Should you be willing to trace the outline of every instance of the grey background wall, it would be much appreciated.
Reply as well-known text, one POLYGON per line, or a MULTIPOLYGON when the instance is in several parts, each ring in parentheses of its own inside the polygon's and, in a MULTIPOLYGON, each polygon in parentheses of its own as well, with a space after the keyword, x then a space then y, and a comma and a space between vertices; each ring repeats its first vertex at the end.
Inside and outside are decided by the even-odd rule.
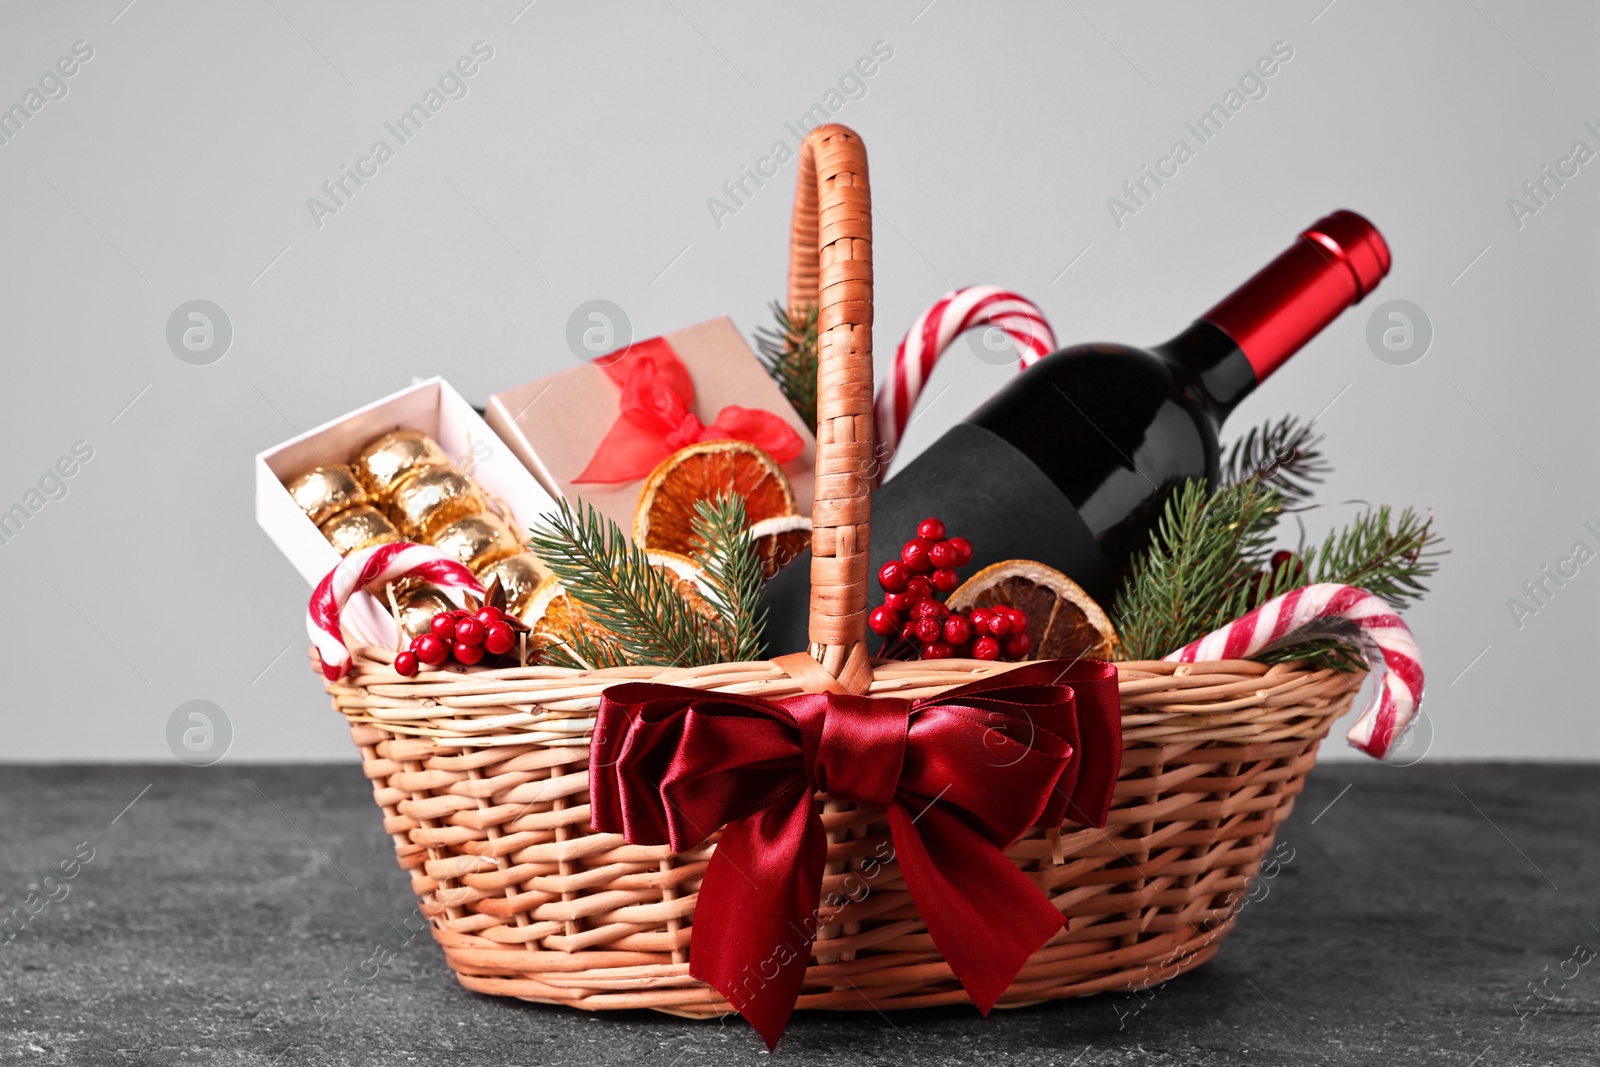
MULTIPOLYGON (((1600 563, 1587 565, 1520 621, 1506 603, 1583 541, 1600 550, 1593 410, 1598 163, 1583 164, 1537 211, 1517 219, 1506 201, 1583 143, 1600 152, 1594 5, 1471 3, 970 4, 949 0, 769 7, 672 0, 601 9, 523 0, 476 4, 320 4, 302 0, 106 0, 81 4, 9 4, 0 15, 0 106, 40 89, 41 107, 0 149, 4 255, 0 255, 0 507, 22 501, 80 441, 93 453, 0 549, 6 679, 0 759, 168 760, 167 720, 182 702, 205 698, 226 712, 233 760, 353 758, 345 730, 307 668, 302 617, 307 588, 253 522, 252 453, 422 376, 441 372, 471 399, 571 364, 563 334, 572 309, 594 297, 616 301, 644 337, 726 312, 748 333, 782 291, 793 163, 729 215, 707 205, 836 88, 837 118, 865 136, 874 168, 879 369, 918 310, 955 285, 1004 283, 1040 302, 1062 340, 1155 341, 1173 333, 1325 211, 1347 205, 1373 218, 1394 247, 1394 271, 1375 297, 1343 317, 1234 416, 1235 431, 1287 410, 1316 416, 1338 469, 1324 496, 1431 506, 1452 548, 1432 596, 1410 616, 1429 666, 1428 718, 1408 758, 1600 757, 1592 685, 1600 563), (1279 41, 1293 56, 1137 213, 1115 220, 1107 202, 1230 89, 1279 41), (481 40, 493 57, 334 214, 316 218, 307 205, 403 113, 481 40), (180 362, 165 340, 173 309, 197 297, 220 305, 234 330, 226 356, 206 367, 180 362), (1368 348, 1368 317, 1391 298, 1421 307, 1435 335, 1423 359, 1392 366, 1368 348), (67 78, 39 80, 81 40, 93 54, 67 78), (860 82, 840 81, 875 46, 893 54, 860 82)), ((1012 374, 957 349, 940 369, 905 446, 913 454, 1012 374)), ((1333 507, 1307 520, 1318 531, 1350 511, 1333 507)))

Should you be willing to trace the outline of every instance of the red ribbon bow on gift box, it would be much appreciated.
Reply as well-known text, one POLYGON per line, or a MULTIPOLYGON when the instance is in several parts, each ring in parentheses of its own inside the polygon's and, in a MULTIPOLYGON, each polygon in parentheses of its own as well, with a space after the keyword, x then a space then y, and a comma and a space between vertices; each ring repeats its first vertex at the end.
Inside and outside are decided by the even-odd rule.
POLYGON ((1035 662, 922 700, 821 693, 771 700, 650 683, 625 683, 603 693, 591 746, 592 823, 601 832, 619 832, 630 842, 690 850, 724 827, 702 882, 693 924, 690 974, 720 991, 774 1048, 796 1006, 815 935, 827 840, 814 795, 819 793, 886 811, 900 873, 934 942, 979 1009, 987 1014, 1029 957, 1064 926, 1064 916, 1001 851, 1031 827, 1059 827, 1068 813, 1076 823, 1103 826, 1120 765, 1120 713, 1115 667, 1100 661, 1035 662))
POLYGON ((805 446, 799 434, 781 417, 768 411, 727 405, 709 427, 693 413, 694 387, 689 373, 668 341, 660 336, 631 345, 616 356, 607 357, 601 368, 622 391, 619 416, 575 483, 625 483, 643 478, 660 462, 679 449, 701 440, 739 439, 759 446, 781 464, 800 456, 805 446))

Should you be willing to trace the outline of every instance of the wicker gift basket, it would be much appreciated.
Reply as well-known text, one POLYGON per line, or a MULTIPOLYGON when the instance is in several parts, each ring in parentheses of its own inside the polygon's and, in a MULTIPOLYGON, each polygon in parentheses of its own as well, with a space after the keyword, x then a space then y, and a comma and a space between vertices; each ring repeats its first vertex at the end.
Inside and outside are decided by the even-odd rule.
MULTIPOLYGON (((871 661, 864 646, 873 419, 871 215, 865 152, 856 134, 835 124, 812 132, 799 155, 788 295, 791 308, 818 303, 820 359, 809 669, 768 661, 672 669, 649 666, 583 671, 552 667, 428 670, 410 679, 395 672, 391 648, 356 647, 350 673, 326 685, 336 708, 347 717, 387 830, 450 966, 469 990, 591 1010, 649 1008, 696 1018, 734 1010, 716 990, 690 976, 689 957, 698 891, 718 836, 687 852, 634 844, 591 828, 589 746, 602 691, 624 681, 646 681, 774 699, 820 689, 912 698, 933 695, 1017 665, 973 660, 871 661)), ((1012 1006, 1151 984, 1201 964, 1216 952, 1278 827, 1287 818, 1332 722, 1347 712, 1365 674, 1310 666, 1231 660, 1198 663, 1124 662, 1116 665, 1122 716, 1122 760, 1105 828, 1066 824, 1025 834, 1005 853, 1070 922, 1031 958, 997 1003, 1012 1006)), ((932 941, 893 860, 882 861, 889 832, 880 812, 820 797, 828 843, 823 899, 846 901, 823 910, 798 1006, 846 1010, 908 1008, 964 1002, 969 998, 932 941), (872 892, 856 900, 848 885, 870 866, 872 892)))

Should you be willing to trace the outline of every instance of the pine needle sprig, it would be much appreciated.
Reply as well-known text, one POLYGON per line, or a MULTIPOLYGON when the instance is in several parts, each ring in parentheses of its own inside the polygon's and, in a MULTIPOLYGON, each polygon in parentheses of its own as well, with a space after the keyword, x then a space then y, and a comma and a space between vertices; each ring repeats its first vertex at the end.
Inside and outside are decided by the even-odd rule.
POLYGON ((741 494, 721 493, 713 500, 696 500, 692 529, 699 542, 695 556, 709 578, 705 597, 718 614, 714 624, 724 659, 741 662, 761 658, 766 612, 762 604, 763 568, 755 543, 749 535, 746 504, 741 494))
POLYGON ((1408 507, 1396 515, 1391 507, 1382 505, 1365 511, 1344 527, 1330 532, 1321 546, 1304 544, 1296 550, 1295 564, 1263 575, 1256 588, 1228 606, 1236 616, 1295 588, 1318 583, 1349 585, 1367 590, 1400 611, 1417 602, 1427 591, 1426 581, 1439 569, 1438 557, 1445 554, 1431 516, 1424 518, 1408 507))
POLYGON ((1432 516, 1423 517, 1409 507, 1396 514, 1386 505, 1366 510, 1343 529, 1330 532, 1320 549, 1306 564, 1314 582, 1332 582, 1360 587, 1381 598, 1397 610, 1404 610, 1425 594, 1427 581, 1437 572, 1441 538, 1434 530, 1432 516))
POLYGON ((1117 594, 1114 611, 1123 656, 1128 659, 1157 659, 1238 616, 1238 606, 1252 595, 1260 571, 1270 556, 1272 531, 1283 509, 1283 494, 1263 479, 1249 479, 1210 493, 1205 480, 1189 479, 1169 497, 1148 549, 1135 559, 1129 577, 1117 594))
POLYGON ((777 301, 772 303, 775 327, 757 329, 755 333, 757 350, 768 371, 802 419, 815 431, 817 422, 818 305, 808 304, 793 314, 777 301))
POLYGON ((1292 506, 1306 501, 1333 470, 1321 450, 1322 436, 1313 432, 1310 424, 1302 424, 1297 416, 1288 415, 1250 429, 1244 437, 1234 440, 1222 464, 1222 481, 1224 485, 1236 485, 1251 480, 1263 480, 1283 494, 1286 505, 1292 506))
MULTIPOLYGON (((1321 545, 1302 546, 1290 566, 1268 568, 1274 531, 1285 509, 1283 494, 1265 478, 1246 478, 1208 496, 1204 482, 1191 480, 1170 497, 1147 550, 1137 557, 1114 605, 1123 656, 1128 659, 1157 659, 1240 617, 1269 600, 1306 585, 1325 582, 1362 587, 1400 611, 1419 600, 1444 553, 1431 521, 1408 508, 1396 513, 1386 506, 1369 509, 1341 529, 1330 532, 1321 545)), ((1346 670, 1360 665, 1360 659, 1348 645, 1319 636, 1255 655, 1268 663, 1310 658, 1346 670)))
POLYGON ((705 618, 679 593, 675 574, 651 564, 647 556, 614 522, 586 504, 574 505, 562 498, 556 511, 531 530, 530 544, 571 596, 606 634, 598 635, 576 625, 569 635, 571 650, 594 668, 625 665, 698 665, 721 660, 720 640, 705 618))

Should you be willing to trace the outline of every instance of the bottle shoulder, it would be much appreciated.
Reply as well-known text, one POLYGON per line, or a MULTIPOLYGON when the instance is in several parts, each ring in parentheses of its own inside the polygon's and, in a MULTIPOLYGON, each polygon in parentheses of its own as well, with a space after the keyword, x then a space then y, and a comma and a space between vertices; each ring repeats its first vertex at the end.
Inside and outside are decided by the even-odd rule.
POLYGON ((970 420, 998 432, 1008 431, 1015 422, 1053 422, 1056 414, 1075 409, 1079 417, 1106 420, 1118 425, 1146 422, 1156 407, 1181 398, 1181 388, 1167 362, 1150 350, 1108 342, 1073 345, 1045 357, 1010 382, 974 413, 970 420))
POLYGON ((1219 455, 1215 418, 1171 365, 1156 352, 1113 343, 1091 343, 1060 350, 1026 370, 978 410, 969 420, 1010 442, 1046 470, 1086 514, 1095 530, 1114 524, 1135 497, 1180 482, 1184 477, 1214 477, 1219 455))

